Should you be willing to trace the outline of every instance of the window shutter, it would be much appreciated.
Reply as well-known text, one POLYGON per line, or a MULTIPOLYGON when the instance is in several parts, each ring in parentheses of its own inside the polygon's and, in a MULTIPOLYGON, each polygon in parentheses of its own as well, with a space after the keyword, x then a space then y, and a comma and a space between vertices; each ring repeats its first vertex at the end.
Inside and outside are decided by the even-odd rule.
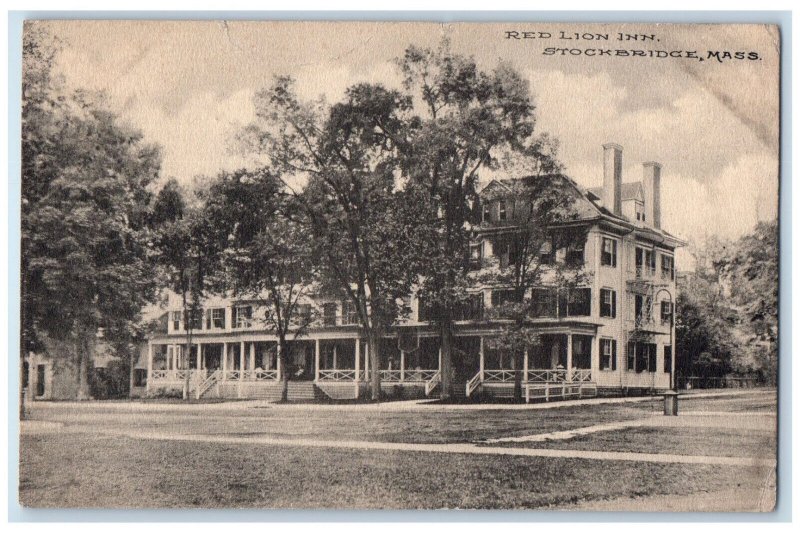
POLYGON ((610 291, 611 295, 611 316, 612 318, 616 318, 616 291, 610 291))
POLYGON ((612 370, 616 370, 617 364, 617 341, 613 338, 611 341, 611 368, 612 370))
POLYGON ((212 326, 212 313, 211 309, 206 309, 206 329, 210 330, 212 326))

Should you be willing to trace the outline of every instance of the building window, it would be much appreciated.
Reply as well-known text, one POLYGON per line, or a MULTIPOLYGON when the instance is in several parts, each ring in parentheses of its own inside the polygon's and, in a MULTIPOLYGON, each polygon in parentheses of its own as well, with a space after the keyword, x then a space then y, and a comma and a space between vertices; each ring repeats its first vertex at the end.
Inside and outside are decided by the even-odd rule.
POLYGON ((483 205, 482 212, 482 222, 486 223, 491 222, 491 204, 487 203, 483 205))
POLYGON ((674 280, 674 258, 671 256, 661 254, 661 275, 662 279, 669 280, 674 280))
POLYGON ((611 289, 600 289, 600 317, 615 318, 616 316, 616 292, 611 289))
POLYGON ((147 383, 147 369, 134 369, 134 387, 145 387, 147 383))
POLYGON ((350 325, 357 324, 358 318, 355 306, 353 302, 349 300, 342 300, 342 325, 350 325))
POLYGON ((206 311, 206 329, 225 329, 225 308, 213 308, 206 311))
POLYGON ((649 276, 651 277, 655 275, 656 262, 655 258, 655 254, 653 250, 649 250, 637 247, 635 256, 636 272, 637 277, 649 276))
POLYGON ((617 265, 617 241, 614 239, 604 237, 602 240, 602 244, 601 265, 605 266, 616 267, 617 265))
POLYGON ((616 370, 617 345, 617 341, 614 339, 601 338, 600 341, 600 370, 616 370))
POLYGON ((172 326, 173 330, 180 330, 181 315, 181 311, 172 311, 171 316, 172 326))
POLYGON ((296 322, 302 325, 306 325, 311 321, 312 315, 312 305, 305 303, 303 304, 297 304, 295 308, 294 317, 296 322))
POLYGON ((635 359, 636 351, 636 344, 633 342, 627 342, 626 359, 626 369, 629 371, 636 371, 636 357, 635 359))
POLYGON ((252 306, 246 305, 248 306, 237 306, 233 308, 233 321, 236 328, 247 328, 251 327, 252 323, 252 306))
MULTIPOLYGON (((579 288, 561 292, 566 295, 566 305, 559 310, 562 316, 591 316, 591 288, 579 288)), ((563 299, 560 305, 563 306, 563 299)))
POLYGON ((574 368, 583 369, 591 369, 591 345, 592 337, 584 335, 573 335, 572 346, 573 352, 572 363, 574 368))
POLYGON ((202 310, 189 310, 184 313, 185 323, 188 329, 195 330, 202 330, 203 315, 202 310))
POLYGON ((540 265, 541 264, 545 265, 553 263, 553 247, 552 242, 547 241, 542 244, 539 254, 540 265))
POLYGON ((482 257, 482 243, 470 244, 470 267, 478 269, 481 267, 482 257))
POLYGON ((672 302, 666 301, 661 301, 661 321, 662 325, 666 325, 671 323, 672 309, 672 302))
POLYGON ((507 219, 506 202, 504 201, 500 201, 499 204, 499 221, 506 221, 507 219))
POLYGON ((337 304, 333 302, 328 302, 323 305, 323 326, 336 326, 336 320, 337 304))
POLYGON ((532 292, 533 305, 532 308, 532 313, 534 317, 556 317, 557 313, 557 305, 556 290, 549 288, 534 288, 532 292))
MULTIPOLYGON (((655 372, 657 364, 656 355, 656 345, 652 343, 629 343, 629 350, 632 344, 635 352, 635 371, 639 373, 642 372, 655 372)), ((633 370, 630 366, 630 353, 629 356, 629 370, 633 370)))
POLYGON ((567 245, 565 260, 568 265, 579 266, 584 264, 584 243, 575 241, 567 245))
POLYGON ((666 344, 663 348, 664 359, 663 370, 666 373, 670 373, 672 368, 672 347, 666 344))

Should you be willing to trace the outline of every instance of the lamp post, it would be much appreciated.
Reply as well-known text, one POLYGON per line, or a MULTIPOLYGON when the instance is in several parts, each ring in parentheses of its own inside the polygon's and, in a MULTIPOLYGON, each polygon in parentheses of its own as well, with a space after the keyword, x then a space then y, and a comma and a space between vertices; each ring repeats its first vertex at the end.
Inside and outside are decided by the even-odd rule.
POLYGON ((678 407, 677 402, 678 396, 676 388, 676 382, 674 374, 674 369, 676 365, 676 353, 673 336, 674 326, 675 307, 673 297, 669 290, 662 287, 656 293, 654 299, 657 299, 659 294, 663 291, 669 296, 670 308, 670 331, 669 329, 671 358, 670 365, 670 390, 664 394, 664 414, 670 416, 674 416, 678 414, 678 407))

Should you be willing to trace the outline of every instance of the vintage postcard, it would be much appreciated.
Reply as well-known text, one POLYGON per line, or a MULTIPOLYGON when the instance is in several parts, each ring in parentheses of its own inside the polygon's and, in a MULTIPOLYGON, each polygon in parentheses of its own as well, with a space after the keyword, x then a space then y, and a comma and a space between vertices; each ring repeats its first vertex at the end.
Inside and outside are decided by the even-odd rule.
POLYGON ((442 509, 665 511, 773 511, 777 492, 778 244, 780 33, 776 25, 483 23, 32 20, 25 22, 22 48, 21 305, 19 502, 27 508, 442 509))

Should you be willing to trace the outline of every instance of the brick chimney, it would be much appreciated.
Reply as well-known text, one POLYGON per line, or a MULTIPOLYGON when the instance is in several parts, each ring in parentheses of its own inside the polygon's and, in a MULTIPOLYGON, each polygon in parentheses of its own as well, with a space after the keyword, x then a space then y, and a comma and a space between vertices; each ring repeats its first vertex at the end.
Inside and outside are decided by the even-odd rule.
POLYGON ((661 228, 661 189, 660 185, 661 181, 661 164, 656 162, 645 162, 643 165, 643 176, 642 183, 644 195, 644 205, 646 222, 655 228, 661 228))
POLYGON ((602 199, 604 207, 616 215, 621 215, 622 207, 621 189, 622 187, 622 147, 614 143, 608 143, 603 145, 604 151, 604 174, 602 195, 602 199))

